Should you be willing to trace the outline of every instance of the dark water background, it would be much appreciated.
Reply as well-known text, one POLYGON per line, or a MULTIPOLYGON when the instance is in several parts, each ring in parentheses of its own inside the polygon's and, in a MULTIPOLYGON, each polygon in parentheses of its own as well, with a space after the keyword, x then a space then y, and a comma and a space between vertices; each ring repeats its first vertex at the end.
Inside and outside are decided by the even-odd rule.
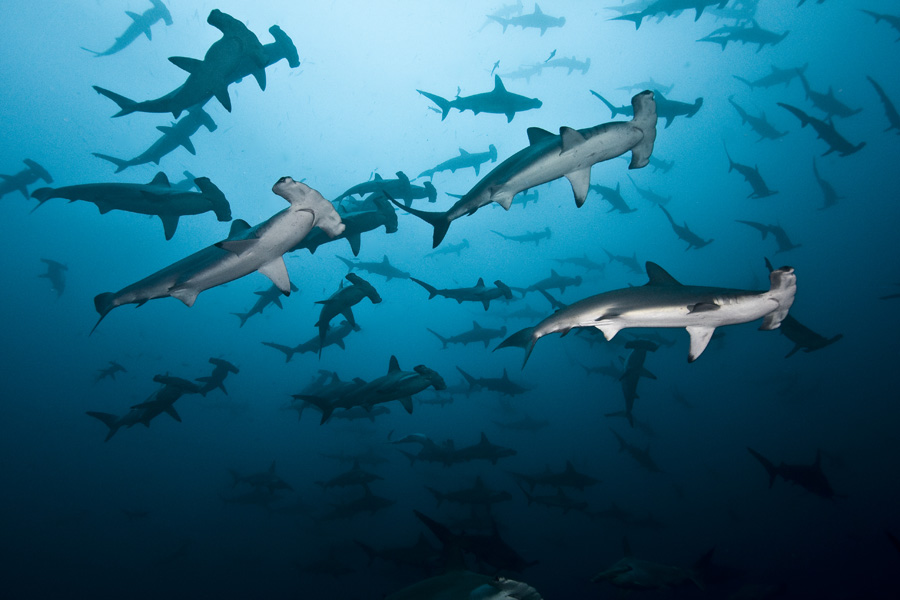
MULTIPOLYGON (((819 352, 783 358, 793 345, 778 332, 758 332, 756 323, 726 328, 696 363, 688 365, 685 331, 663 331, 675 344, 648 355, 647 366, 659 379, 641 381, 634 416, 653 427, 653 436, 603 415, 623 407, 620 385, 579 367, 617 362, 628 353, 620 344, 589 346, 576 336, 543 339, 522 372, 520 350, 491 351, 478 344, 444 350, 425 327, 449 335, 479 324, 515 330, 532 323, 503 316, 527 304, 549 315, 543 297, 483 308, 434 298, 412 282, 361 274, 379 289, 383 304, 360 303, 355 312, 362 329, 348 339, 346 348, 296 356, 288 365, 261 340, 293 345, 314 336, 320 301, 332 293, 347 270, 333 255, 351 256, 345 241, 285 258, 298 292, 241 327, 230 313, 246 311, 269 281, 257 273, 204 293, 190 310, 172 298, 114 311, 89 338, 95 294, 123 287, 227 235, 228 227, 209 214, 182 219, 173 240, 165 242, 158 219, 54 199, 31 215, 35 202, 14 192, 2 198, 3 370, 0 455, 3 597, 228 597, 379 598, 425 575, 366 558, 353 539, 378 547, 412 544, 423 529, 413 508, 446 522, 468 513, 446 502, 439 510, 424 485, 446 491, 470 486, 476 475, 515 498, 494 508, 501 533, 525 558, 541 562, 518 575, 550 599, 617 596, 615 588, 588 580, 621 556, 624 535, 638 556, 685 568, 714 545, 716 562, 738 568, 743 575, 701 591, 691 588, 649 593, 650 597, 724 597, 748 584, 784 585, 786 597, 847 598, 897 597, 900 559, 884 532, 898 533, 897 301, 878 298, 897 291, 897 139, 866 74, 900 102, 897 32, 857 10, 898 12, 890 0, 805 2, 760 0, 756 18, 764 28, 792 33, 775 48, 696 43, 726 21, 690 13, 635 29, 600 2, 541 2, 544 13, 567 17, 565 27, 539 32, 482 24, 501 4, 488 2, 170 3, 174 21, 112 56, 97 58, 79 48, 105 49, 145 4, 105 1, 10 3, 0 24, 4 88, 0 112, 0 173, 14 174, 28 157, 47 167, 58 186, 94 182, 147 182, 161 169, 176 181, 184 170, 210 178, 228 196, 235 216, 256 224, 284 207, 269 188, 283 174, 303 179, 330 199, 375 173, 416 175, 464 149, 480 152, 495 143, 501 160, 527 145, 526 128, 590 127, 611 118, 589 89, 625 105, 632 93, 616 89, 650 78, 674 86, 670 99, 705 102, 695 117, 660 125, 654 156, 676 163, 668 174, 650 167, 630 173, 638 184, 672 197, 669 212, 714 244, 686 253, 659 209, 636 194, 621 159, 594 166, 592 182, 621 188, 634 213, 616 214, 594 193, 579 210, 564 179, 540 187, 540 202, 505 212, 490 206, 453 224, 445 243, 471 242, 461 256, 429 257, 431 228, 403 213, 397 234, 364 233, 360 259, 390 262, 437 287, 471 286, 479 277, 524 287, 556 270, 586 279, 560 297, 567 302, 646 280, 613 262, 599 275, 551 260, 585 254, 602 263, 608 251, 660 263, 682 282, 743 288, 766 287, 765 255, 796 268, 799 289, 791 315, 828 338, 841 332, 843 340, 819 352), (231 87, 232 113, 213 100, 205 107, 220 128, 195 134, 196 157, 180 148, 155 165, 136 166, 118 175, 92 151, 130 159, 151 144, 170 116, 135 114, 111 120, 116 106, 90 89, 97 84, 134 99, 157 97, 182 84, 185 74, 165 59, 174 55, 200 58, 220 34, 204 20, 213 7, 234 15, 268 44, 268 26, 278 23, 298 46, 302 67, 270 66, 265 93, 250 78, 231 87), (533 389, 505 402, 489 391, 460 396, 447 407, 418 405, 410 416, 395 403, 374 423, 327 423, 281 409, 322 368, 369 380, 384 373, 393 354, 405 369, 424 363, 455 385, 459 366, 477 376, 509 375, 533 389), (813 89, 827 90, 861 113, 834 123, 851 142, 868 142, 856 155, 818 158, 819 169, 844 198, 826 211, 810 163, 827 148, 775 102, 785 102, 821 116, 805 99, 800 83, 752 91, 731 75, 757 79, 770 69, 805 65, 813 89), (543 107, 514 117, 452 112, 443 123, 417 88, 450 98, 490 90, 495 60, 501 74, 544 60, 552 50, 592 62, 587 75, 549 68, 529 81, 506 79, 508 90, 543 100, 543 107), (104 444, 105 429, 87 410, 121 414, 159 388, 151 377, 166 372, 189 379, 209 375, 209 357, 222 357, 241 367, 222 391, 179 399, 180 424, 163 414, 148 428, 123 429, 104 444), (598 511, 616 503, 655 528, 528 505, 507 471, 561 470, 567 461, 603 482, 573 496, 598 511), (358 489, 324 491, 314 484, 349 467, 320 455, 367 451, 387 457, 372 491, 397 503, 376 514, 323 522, 330 506, 359 496, 358 489), (411 465, 387 441, 389 432, 474 444, 482 433, 519 453, 496 464, 411 465), (293 490, 277 503, 307 502, 308 515, 287 516, 221 501, 236 491, 227 470, 264 472, 272 461, 293 490), (824 471, 841 498, 824 500, 779 479, 772 490, 747 445, 778 462, 810 463, 821 448, 824 471), (736 161, 758 166, 777 196, 751 200, 741 176, 728 172, 723 139, 736 161), (752 114, 763 112, 786 137, 758 142, 726 100, 731 95, 752 114), (781 224, 801 248, 773 256, 776 245, 734 219, 781 224), (652 453, 664 473, 650 474, 621 452, 610 428, 652 453), (353 572, 337 577, 300 570, 333 550, 353 572), (68 264, 66 290, 59 299, 44 278, 42 257, 68 264), (526 415, 551 421, 535 434, 506 431, 493 424, 526 415), (547 227, 554 235, 537 246, 504 241, 489 230, 518 234, 547 227), (114 359, 128 372, 94 383, 95 373, 114 359), (130 521, 122 510, 149 512, 130 521)), ((479 180, 469 169, 434 176, 442 208, 479 180)))

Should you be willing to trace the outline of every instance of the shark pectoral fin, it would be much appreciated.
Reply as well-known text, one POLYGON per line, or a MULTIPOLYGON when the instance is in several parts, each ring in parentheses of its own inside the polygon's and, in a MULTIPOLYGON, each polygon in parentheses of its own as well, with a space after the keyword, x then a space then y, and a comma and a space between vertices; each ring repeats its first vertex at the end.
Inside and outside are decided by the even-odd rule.
POLYGON ((609 316, 605 316, 598 320, 598 322, 594 326, 602 332, 606 340, 610 342, 614 337, 622 328, 621 324, 609 320, 609 316))
POLYGON ((160 215, 160 218, 163 224, 164 228, 165 236, 166 240, 170 240, 173 236, 176 230, 178 223, 179 219, 179 215, 160 215))
POLYGON ((410 414, 413 412, 413 405, 411 396, 405 396, 407 397, 399 398, 398 400, 406 411, 410 414))
POLYGON ((358 256, 360 250, 361 242, 361 233, 355 233, 345 236, 349 243, 354 256, 358 256))
POLYGON ((232 107, 229 95, 226 87, 222 87, 216 91, 214 95, 216 98, 228 112, 231 112, 232 107))
POLYGON ((169 61, 176 66, 192 74, 202 65, 203 61, 198 59, 185 57, 175 56, 169 58, 169 61))
POLYGON ((690 346, 688 362, 694 362, 700 356, 707 346, 714 332, 715 327, 710 327, 690 326, 685 328, 690 336, 690 346))
POLYGON ((196 155, 196 151, 194 146, 189 137, 185 137, 181 142, 180 145, 184 147, 191 155, 196 155))
POLYGON ((178 285, 168 290, 169 296, 176 298, 182 301, 186 306, 191 307, 193 306, 200 291, 193 288, 191 288, 178 285))
POLYGON ((278 256, 277 258, 259 268, 258 271, 269 278, 281 291, 285 295, 290 295, 291 287, 290 279, 282 256, 278 256))
POLYGON ((572 187, 577 207, 581 207, 585 201, 589 190, 590 182, 590 177, 591 171, 589 167, 569 173, 565 175, 572 187))
POLYGON ((258 239, 254 238, 253 239, 235 240, 224 240, 214 245, 238 256, 242 256, 245 253, 253 249, 258 244, 258 239))
POLYGON ((182 422, 182 419, 176 411, 173 405, 168 405, 164 410, 168 415, 178 422, 182 422))
POLYGON ((259 69, 255 71, 254 70, 253 75, 262 91, 265 91, 266 87, 266 75, 264 69, 259 69))

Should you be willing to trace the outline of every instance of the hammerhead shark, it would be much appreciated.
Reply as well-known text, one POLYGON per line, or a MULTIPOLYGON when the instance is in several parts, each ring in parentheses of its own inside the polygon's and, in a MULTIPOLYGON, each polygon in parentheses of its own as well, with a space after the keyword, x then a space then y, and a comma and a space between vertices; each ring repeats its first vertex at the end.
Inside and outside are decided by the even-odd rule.
POLYGON ((798 68, 781 68, 771 65, 771 71, 766 75, 762 76, 755 80, 751 80, 735 75, 734 78, 748 85, 752 91, 756 87, 768 88, 782 84, 786 87, 796 78, 798 78, 807 68, 808 64, 798 68))
POLYGON ((172 16, 161 0, 150 0, 153 7, 140 14, 129 11, 125 12, 133 21, 121 36, 116 38, 115 42, 106 50, 101 52, 96 52, 83 47, 81 48, 92 53, 97 57, 112 55, 124 49, 143 34, 148 40, 152 40, 151 26, 162 20, 168 27, 173 24, 172 16))
POLYGON ((743 44, 758 44, 757 53, 761 51, 765 45, 776 45, 786 38, 790 31, 786 31, 780 34, 761 28, 754 19, 749 27, 739 26, 727 26, 720 28, 709 35, 696 41, 717 43, 721 45, 723 52, 729 42, 739 42, 743 44))
POLYGON ((351 196, 377 193, 396 200, 403 200, 408 207, 413 200, 427 198, 430 203, 436 202, 437 192, 431 182, 425 182, 423 186, 411 185, 409 178, 403 171, 397 171, 397 179, 384 180, 377 172, 372 180, 355 185, 348 189, 335 199, 335 203, 339 203, 351 196))
POLYGON ((529 14, 505 18, 488 14, 487 18, 492 20, 502 25, 504 34, 509 25, 521 27, 522 29, 531 28, 539 29, 542 37, 548 28, 555 27, 563 27, 566 21, 565 17, 554 17, 544 14, 537 3, 535 3, 534 12, 529 14))
POLYGON ((453 100, 448 100, 442 97, 421 90, 417 90, 420 94, 433 101, 441 110, 442 120, 446 118, 452 108, 456 108, 460 113, 470 109, 476 115, 480 113, 504 114, 510 123, 516 113, 539 108, 543 105, 540 100, 512 93, 507 91, 499 75, 495 75, 495 86, 492 91, 463 97, 458 96, 453 100))
POLYGON ((459 303, 466 301, 479 302, 483 304, 485 310, 488 310, 491 301, 503 297, 510 301, 513 296, 511 289, 499 280, 494 281, 495 288, 486 288, 483 278, 479 278, 478 282, 474 287, 464 288, 460 288, 438 289, 418 279, 411 277, 410 279, 424 288, 429 292, 429 300, 437 296, 454 299, 459 303))
POLYGON ((810 465, 790 465, 783 462, 776 465, 748 446, 747 451, 761 463, 769 476, 769 489, 773 486, 776 479, 779 475, 786 481, 800 486, 814 494, 823 498, 830 499, 838 496, 832 488, 821 468, 821 452, 817 451, 815 461, 810 465))
POLYGON ((863 141, 855 146, 838 133, 833 123, 824 121, 811 116, 796 107, 783 103, 779 102, 778 105, 792 113, 800 120, 801 128, 811 125, 816 132, 818 137, 828 144, 829 148, 823 155, 827 155, 833 152, 837 152, 840 156, 845 157, 862 149, 867 143, 863 141))
POLYGON ((666 208, 659 203, 658 206, 663 212, 669 221, 673 230, 677 236, 689 245, 684 250, 689 250, 692 248, 700 249, 715 240, 712 239, 708 240, 704 240, 697 234, 690 230, 686 222, 682 225, 678 225, 666 208))
POLYGON ((426 221, 434 227, 433 247, 437 247, 445 236, 451 223, 460 217, 473 214, 480 208, 495 201, 508 210, 516 194, 564 176, 571 182, 577 206, 583 205, 589 191, 591 166, 629 151, 633 154, 629 169, 640 168, 648 164, 656 136, 656 106, 653 92, 646 91, 633 96, 632 101, 635 116, 631 122, 613 122, 579 130, 562 127, 558 136, 539 128, 528 128, 529 145, 498 165, 448 210, 444 212, 429 212, 406 208, 395 202, 397 206, 426 221))
POLYGON ((658 265, 649 261, 645 264, 650 281, 644 286, 619 289, 589 297, 551 315, 533 327, 523 329, 509 337, 494 350, 512 346, 526 348, 523 368, 536 342, 545 335, 557 332, 566 333, 576 327, 596 327, 610 341, 621 329, 633 327, 651 327, 686 328, 690 336, 689 362, 695 361, 707 346, 716 328, 725 325, 744 323, 763 318, 761 330, 777 329, 792 305, 796 291, 796 276, 792 267, 783 267, 770 273, 771 288, 767 291, 749 291, 725 288, 682 285, 658 265))
POLYGON ((206 21, 221 31, 224 36, 213 43, 207 51, 203 60, 181 57, 170 57, 170 62, 190 73, 185 83, 174 91, 159 98, 142 102, 136 102, 97 86, 93 86, 96 91, 117 103, 121 109, 114 117, 122 116, 135 112, 171 112, 176 119, 185 110, 197 104, 203 104, 212 97, 216 98, 229 113, 232 105, 226 88, 246 67, 246 59, 250 60, 254 67, 252 72, 261 89, 265 89, 267 58, 265 50, 256 36, 243 23, 217 9, 212 9, 206 21))
POLYGON ((642 23, 643 19, 648 17, 679 14, 685 10, 695 10, 695 16, 694 21, 697 21, 703 13, 704 9, 710 6, 715 6, 721 9, 727 5, 728 0, 655 0, 638 13, 624 14, 609 20, 624 20, 631 21, 635 24, 635 28, 639 29, 642 23))
POLYGON ((436 173, 449 170, 453 174, 457 169, 473 168, 477 177, 480 173, 480 165, 489 162, 496 162, 498 157, 497 148, 491 143, 487 152, 471 153, 459 147, 459 155, 440 163, 436 166, 420 173, 418 177, 433 177, 436 173))
POLYGON ((32 196, 40 202, 35 209, 51 198, 64 198, 72 202, 78 200, 94 203, 102 214, 115 210, 158 216, 163 223, 166 240, 170 240, 174 236, 180 216, 195 215, 210 211, 214 212, 220 222, 230 221, 232 217, 229 203, 223 193, 207 178, 203 177, 193 180, 201 192, 184 191, 173 189, 165 173, 159 172, 148 184, 102 183, 84 184, 54 188, 45 187, 33 191, 32 196))
POLYGON ((147 277, 116 292, 108 292, 97 295, 94 300, 96 310, 100 315, 97 324, 115 307, 132 303, 141 305, 149 300, 171 296, 177 298, 190 308, 202 291, 234 280, 258 270, 269 278, 286 295, 290 294, 290 280, 282 255, 302 240, 313 227, 318 227, 333 237, 341 233, 345 227, 331 203, 310 187, 289 177, 281 177, 273 187, 273 192, 289 202, 290 206, 254 227, 242 220, 233 222, 229 238, 203 249, 147 277))
POLYGON ((326 335, 329 330, 331 319, 340 313, 354 329, 357 325, 351 307, 368 297, 373 304, 379 304, 382 300, 376 289, 368 282, 354 273, 348 273, 344 278, 352 284, 344 287, 343 282, 339 290, 326 299, 315 303, 323 305, 319 318, 315 325, 319 328, 319 357, 325 345, 326 335))
POLYGON ((57 293, 58 297, 61 296, 65 289, 66 278, 65 273, 68 269, 67 265, 51 259, 41 258, 41 261, 45 263, 47 267, 47 271, 37 277, 49 279, 53 290, 57 293))
POLYGON ((19 190, 26 199, 30 197, 27 186, 38 181, 40 179, 47 183, 53 183, 53 178, 46 169, 36 162, 30 159, 23 160, 27 167, 14 175, 4 175, 0 174, 0 198, 13 191, 19 190))
POLYGON ((764 198, 778 193, 778 191, 769 189, 760 173, 758 166, 751 167, 734 161, 731 157, 726 145, 725 150, 729 163, 729 173, 734 170, 737 170, 751 186, 752 191, 747 198, 764 198))

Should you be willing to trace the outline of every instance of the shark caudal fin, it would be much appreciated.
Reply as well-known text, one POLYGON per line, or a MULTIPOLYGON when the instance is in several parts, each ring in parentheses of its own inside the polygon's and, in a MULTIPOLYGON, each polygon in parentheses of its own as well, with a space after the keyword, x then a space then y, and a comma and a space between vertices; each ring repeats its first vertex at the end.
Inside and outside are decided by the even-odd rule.
POLYGON ((103 422, 109 429, 109 431, 105 439, 107 442, 116 433, 119 427, 117 424, 118 418, 116 415, 101 412, 87 411, 86 414, 95 418, 103 422))
POLYGON ((137 110, 138 103, 125 97, 105 89, 98 86, 92 86, 96 92, 114 101, 119 106, 120 110, 117 114, 113 115, 114 118, 130 114, 137 110))
POLYGON ((433 242, 433 248, 437 248, 446 235, 451 222, 448 218, 446 212, 432 212, 419 210, 404 206, 393 199, 389 198, 391 202, 399 208, 425 221, 434 227, 433 242))
POLYGON ((522 366, 524 368, 538 338, 534 336, 534 327, 529 327, 521 330, 508 337, 497 346, 494 350, 495 351, 501 348, 510 347, 519 347, 525 349, 525 355, 522 366))
POLYGON ((642 21, 645 15, 642 11, 637 13, 627 14, 612 18, 611 20, 621 20, 632 21, 635 25, 636 30, 640 28, 642 21))
POLYGON ((118 173, 124 170, 130 166, 129 161, 124 160, 120 159, 107 155, 99 153, 93 153, 94 156, 102 159, 112 163, 117 167, 115 173, 118 173))
POLYGON ((429 292, 429 300, 433 298, 438 294, 438 290, 434 287, 418 279, 410 277, 410 279, 421 286, 429 292))
POLYGON ((419 90, 417 90, 419 93, 432 101, 441 109, 442 121, 446 118, 451 108, 451 101, 445 99, 439 96, 419 90))
POLYGON ((769 487, 772 487, 778 474, 778 469, 773 463, 751 448, 748 447, 747 449, 751 455, 759 461, 766 470, 769 476, 769 487))
MULTIPOLYGON (((295 348, 282 345, 271 342, 261 342, 261 344, 270 347, 279 351, 285 354, 285 362, 290 362, 294 353, 297 351, 295 348)), ((231 314, 237 314, 236 312, 231 314)))
POLYGON ((776 309, 765 316, 759 330, 772 330, 778 328, 787 315, 794 300, 796 289, 796 276, 793 267, 782 267, 771 272, 769 296, 778 303, 776 309))
POLYGON ((239 327, 243 327, 249 317, 251 316, 249 312, 247 313, 229 313, 231 314, 238 317, 240 319, 240 323, 239 327))
POLYGON ((116 295, 110 291, 96 295, 94 299, 95 308, 100 316, 90 333, 92 334, 99 324, 111 310, 117 306, 115 303, 116 295))
POLYGON ((591 94, 599 99, 608 107, 611 112, 611 118, 615 118, 619 114, 626 114, 626 111, 619 107, 615 106, 594 90, 590 90, 591 94))
POLYGON ((635 146, 631 148, 632 158, 628 169, 642 168, 647 165, 651 156, 656 138, 657 108, 653 91, 646 90, 632 97, 632 105, 634 112, 633 125, 643 133, 643 137, 635 146))
POLYGON ((433 330, 429 328, 425 328, 434 335, 440 340, 443 345, 442 349, 447 349, 449 340, 446 338, 442 336, 433 330))

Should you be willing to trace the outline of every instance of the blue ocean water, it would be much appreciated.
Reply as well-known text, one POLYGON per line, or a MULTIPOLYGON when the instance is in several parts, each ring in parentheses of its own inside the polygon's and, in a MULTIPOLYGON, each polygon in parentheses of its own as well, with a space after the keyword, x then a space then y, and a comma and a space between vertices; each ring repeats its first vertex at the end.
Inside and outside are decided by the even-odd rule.
MULTIPOLYGON (((378 549, 439 542, 413 511, 450 526, 488 511, 437 500, 426 488, 449 492, 472 487, 477 478, 512 497, 494 506, 480 534, 497 534, 534 566, 501 574, 529 583, 547 599, 620 596, 612 584, 590 580, 622 557, 625 538, 635 556, 687 570, 713 546, 712 566, 691 573, 699 580, 643 592, 649 597, 896 598, 898 514, 897 301, 900 267, 896 263, 897 138, 869 76, 900 103, 896 30, 862 11, 897 14, 896 4, 885 0, 729 2, 726 9, 750 11, 761 28, 788 35, 775 45, 699 43, 718 28, 751 26, 710 9, 633 22, 618 20, 619 2, 542 1, 541 11, 566 22, 543 33, 485 18, 507 7, 510 19, 536 8, 490 2, 170 3, 172 26, 159 22, 118 53, 97 57, 81 48, 104 51, 150 3, 95 2, 19 3, 5 7, 0 46, 6 62, 0 124, 0 172, 11 177, 37 161, 54 179, 29 183, 26 190, 91 183, 149 183, 160 170, 177 182, 185 171, 208 178, 228 197, 234 217, 256 225, 286 206, 270 189, 281 176, 292 176, 333 199, 355 184, 403 171, 418 185, 417 174, 459 154, 497 148, 499 162, 433 175, 438 201, 415 200, 414 208, 443 211, 501 162, 528 145, 527 129, 587 128, 613 119, 595 93, 622 107, 649 79, 671 88, 666 99, 703 104, 693 116, 658 122, 653 157, 673 165, 631 170, 617 158, 592 167, 592 184, 617 187, 634 212, 618 213, 594 191, 579 209, 564 178, 539 186, 536 204, 486 207, 453 223, 441 248, 468 241, 461 253, 431 256, 432 227, 399 209, 397 232, 364 232, 358 259, 389 262, 436 288, 473 287, 479 278, 523 289, 555 272, 584 281, 551 294, 565 303, 648 281, 607 254, 656 262, 683 283, 745 289, 768 288, 765 260, 795 268, 798 294, 789 314, 824 337, 844 336, 824 349, 787 356, 795 344, 778 331, 757 331, 760 322, 724 327, 696 363, 686 363, 689 341, 684 329, 652 330, 667 343, 647 355, 633 410, 635 423, 607 415, 625 408, 621 381, 582 368, 626 365, 628 329, 608 343, 574 333, 541 339, 523 370, 521 349, 492 351, 501 340, 444 348, 429 328, 446 337, 479 325, 514 332, 541 319, 509 316, 525 306, 549 316, 554 309, 536 292, 484 307, 435 297, 411 280, 361 272, 383 299, 353 308, 360 330, 317 354, 284 355, 260 342, 292 346, 316 336, 320 304, 338 289, 352 254, 344 239, 284 256, 296 292, 243 324, 232 313, 245 313, 272 282, 258 272, 204 292, 190 309, 172 297, 114 310, 96 328, 95 295, 124 287, 229 235, 229 226, 210 213, 182 218, 169 242, 158 218, 57 199, 41 204, 13 189, 0 200, 3 219, 4 417, 0 422, 4 598, 147 597, 382 598, 436 572, 370 559, 359 543, 378 549), (119 173, 93 152, 128 160, 147 149, 173 121, 172 114, 135 113, 111 119, 118 108, 91 85, 134 99, 157 98, 182 85, 187 74, 167 60, 171 55, 200 59, 221 34, 205 20, 214 8, 234 16, 267 45, 275 23, 295 42, 301 65, 293 69, 283 60, 267 68, 265 92, 251 76, 229 86, 231 112, 213 97, 204 107, 218 127, 192 136, 196 156, 183 149, 119 173), (434 390, 414 397, 411 415, 393 401, 384 417, 322 423, 316 409, 290 410, 291 401, 323 370, 369 381, 386 374, 391 355, 405 371, 425 364, 453 387, 465 387, 459 368, 477 377, 508 377, 528 390, 511 398, 484 389, 441 395, 450 405, 421 404, 434 390), (158 374, 194 379, 211 375, 210 358, 225 359, 240 369, 207 395, 186 394, 175 404, 181 423, 163 413, 148 426, 123 427, 104 443, 108 428, 86 411, 123 415, 159 391, 158 374), (745 85, 772 72, 801 66, 810 87, 860 112, 826 121, 862 150, 840 157, 778 102, 825 120, 798 79, 768 88, 745 85), (543 106, 513 116, 452 111, 443 120, 420 90, 451 99, 493 90, 496 73, 510 92, 541 100, 543 106), (446 466, 403 457, 419 447, 392 443, 414 433, 468 447, 482 438, 517 451, 512 457, 446 466), (554 486, 529 487, 512 473, 561 472, 568 463, 601 482, 563 493, 579 506, 568 511, 528 501, 526 492, 554 498, 554 486), (364 486, 317 486, 349 469, 354 455, 385 460, 361 467, 382 477, 367 487, 392 505, 339 519, 334 509, 365 496, 364 486), (826 499, 779 477, 773 485, 748 446, 778 464, 819 464, 837 496, 826 499), (661 193, 673 218, 712 243, 686 252, 660 208, 638 194, 636 186, 661 193), (757 168, 775 195, 749 199, 750 187, 729 165, 725 147, 735 162, 757 168), (728 99, 787 135, 760 141, 728 99), (776 241, 737 220, 781 226, 798 247, 778 254, 776 241), (231 474, 266 474, 271 464, 290 491, 236 480, 231 474), (661 472, 650 472, 620 448, 616 435, 651 454, 661 472), (53 289, 42 258, 65 264, 65 289, 53 289), (841 198, 825 209, 812 161, 841 198), (591 63, 585 73, 552 67, 553 54, 591 63), (547 423, 533 433, 501 427, 527 416, 547 423), (535 244, 503 239, 512 236, 548 229, 552 236, 535 244), (585 256, 605 266, 599 272, 556 260, 585 256), (112 360, 127 370, 98 379, 112 360), (543 65, 539 75, 515 77, 528 65, 543 65)), ((468 569, 494 575, 497 566, 467 553, 468 569)))

